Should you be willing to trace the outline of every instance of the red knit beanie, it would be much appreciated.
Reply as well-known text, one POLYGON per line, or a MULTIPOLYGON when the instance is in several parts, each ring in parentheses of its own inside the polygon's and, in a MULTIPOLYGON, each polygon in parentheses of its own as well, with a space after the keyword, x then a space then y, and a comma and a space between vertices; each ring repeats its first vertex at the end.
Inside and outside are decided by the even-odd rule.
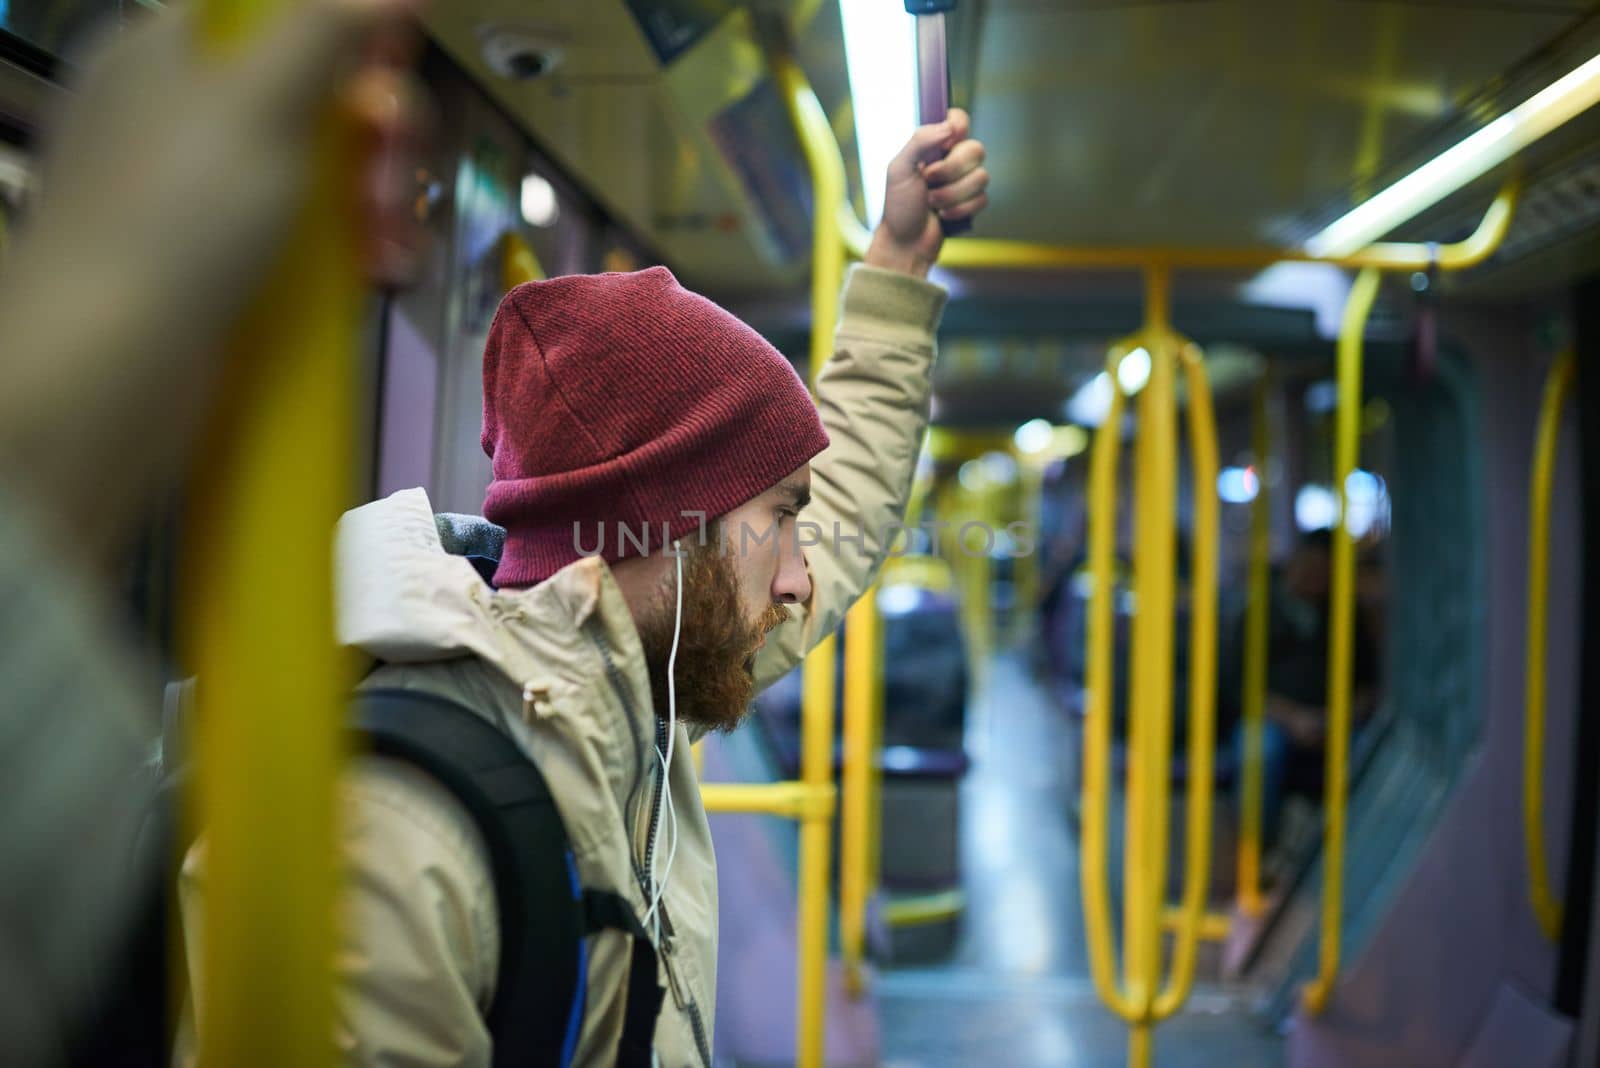
POLYGON ((613 561, 661 548, 675 538, 698 536, 701 512, 709 522, 767 490, 825 448, 829 441, 809 394, 791 365, 753 329, 710 301, 683 288, 665 267, 632 273, 561 277, 517 286, 501 301, 485 348, 482 445, 491 460, 494 479, 487 491, 483 514, 508 532, 494 582, 499 588, 531 587, 585 554, 613 561))

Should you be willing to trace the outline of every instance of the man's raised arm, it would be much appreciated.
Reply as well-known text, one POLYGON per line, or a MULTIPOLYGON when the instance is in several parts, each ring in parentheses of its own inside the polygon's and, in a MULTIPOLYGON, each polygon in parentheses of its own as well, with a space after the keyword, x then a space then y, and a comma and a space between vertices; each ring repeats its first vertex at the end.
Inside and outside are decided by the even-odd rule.
POLYGON ((798 525, 812 581, 812 597, 789 623, 777 629, 756 660, 756 684, 762 688, 784 674, 842 621, 844 614, 872 583, 903 521, 929 412, 936 332, 947 294, 925 279, 942 246, 941 220, 970 219, 987 204, 983 146, 970 138, 967 114, 953 108, 945 122, 919 128, 888 169, 884 215, 864 260, 847 277, 834 352, 817 380, 816 401, 832 444, 812 462, 812 501, 798 525))

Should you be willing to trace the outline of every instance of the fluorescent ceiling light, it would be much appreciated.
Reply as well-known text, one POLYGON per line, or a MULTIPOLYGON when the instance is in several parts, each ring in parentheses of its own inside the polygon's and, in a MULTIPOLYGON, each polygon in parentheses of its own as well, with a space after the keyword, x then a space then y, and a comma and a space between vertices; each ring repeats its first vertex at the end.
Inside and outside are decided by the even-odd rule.
POLYGON ((520 194, 520 210, 525 221, 531 226, 543 228, 553 225, 559 217, 559 204, 555 190, 549 181, 537 173, 529 173, 522 180, 520 194))
POLYGON ((1117 379, 1125 395, 1131 396, 1139 392, 1148 382, 1152 366, 1150 354, 1144 347, 1137 347, 1120 360, 1117 367, 1117 379))
POLYGON ((1230 467, 1222 468, 1218 476, 1217 489, 1220 499, 1230 504, 1242 504, 1252 502, 1259 493, 1259 480, 1253 467, 1230 467))
POLYGON ((1346 214, 1307 241, 1304 250, 1313 256, 1340 256, 1359 250, 1498 165, 1533 142, 1600 101, 1600 56, 1597 56, 1346 214))
POLYGON ((1015 460, 1008 452, 993 451, 984 455, 981 459, 983 475, 992 486, 1009 486, 1016 483, 1018 476, 1018 466, 1015 460))
POLYGON ((1021 425, 1014 434, 1014 441, 1018 449, 1027 454, 1041 453, 1051 446, 1054 436, 1054 428, 1048 420, 1037 418, 1029 421, 1021 425))
POLYGON ((1312 312, 1319 335, 1330 339, 1337 336, 1352 283, 1349 274, 1332 264, 1285 261, 1270 266, 1245 284, 1241 293, 1248 302, 1265 306, 1308 310, 1312 312))
POLYGON ((869 229, 881 218, 887 166, 908 140, 917 123, 914 19, 895 0, 839 0, 868 225, 869 229))
POLYGON ((1065 405, 1064 414, 1071 422, 1088 427, 1099 427, 1109 414, 1113 398, 1113 385, 1107 372, 1101 371, 1074 392, 1065 405))

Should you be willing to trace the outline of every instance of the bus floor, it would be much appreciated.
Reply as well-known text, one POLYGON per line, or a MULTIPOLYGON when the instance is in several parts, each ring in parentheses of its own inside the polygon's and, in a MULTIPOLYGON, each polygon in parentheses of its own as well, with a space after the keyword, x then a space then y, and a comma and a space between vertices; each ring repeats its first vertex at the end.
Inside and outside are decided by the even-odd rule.
MULTIPOLYGON (((1127 1026, 1098 1000, 1090 980, 1079 888, 1078 846, 1063 766, 1070 750, 1067 719, 1030 675, 1024 657, 1001 652, 990 663, 968 715, 967 748, 973 763, 961 793, 961 856, 966 906, 955 950, 944 964, 880 971, 873 986, 879 1009, 883 1064, 889 1068, 985 1064, 1013 1068, 1112 1068, 1127 1063, 1127 1026)), ((1217 985, 1212 954, 1184 1010, 1155 1029, 1153 1064, 1158 1068, 1253 1068, 1283 1064, 1284 1044, 1249 1014, 1244 993, 1217 985)))

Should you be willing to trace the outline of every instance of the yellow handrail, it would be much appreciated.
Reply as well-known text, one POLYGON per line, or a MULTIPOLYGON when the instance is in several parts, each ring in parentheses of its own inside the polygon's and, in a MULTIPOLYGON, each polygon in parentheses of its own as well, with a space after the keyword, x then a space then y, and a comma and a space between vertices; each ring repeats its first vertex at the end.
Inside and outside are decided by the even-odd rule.
POLYGON ((832 819, 836 797, 834 786, 830 782, 819 787, 803 781, 781 781, 766 783, 701 783, 701 796, 706 812, 763 814, 798 820, 819 819, 832 819))
POLYGON ((862 972, 869 873, 867 859, 870 814, 867 808, 871 792, 870 775, 874 763, 872 745, 874 722, 879 710, 877 679, 881 676, 881 637, 875 585, 848 612, 845 639, 843 714, 844 749, 841 774, 843 804, 840 820, 840 894, 839 907, 840 941, 847 993, 858 997, 866 988, 862 972))
POLYGON ((1241 771, 1240 839, 1237 859, 1238 907, 1243 916, 1259 916, 1265 907, 1260 888, 1260 867, 1263 819, 1263 741, 1265 697, 1267 678, 1267 645, 1269 608, 1270 526, 1267 469, 1271 445, 1268 418, 1269 377, 1263 376, 1253 399, 1252 449, 1258 474, 1256 495, 1252 502, 1248 576, 1249 597, 1245 623, 1243 710, 1244 748, 1241 771))
POLYGON ((1141 336, 1150 358, 1149 378, 1138 396, 1139 428, 1135 443, 1134 593, 1137 605, 1131 624, 1127 806, 1124 858, 1124 937, 1127 986, 1141 1013, 1130 1030, 1130 1066, 1143 1066, 1149 1062, 1152 1015, 1161 964, 1162 910, 1165 904, 1170 784, 1175 541, 1176 537, 1176 384, 1177 342, 1168 329, 1168 273, 1159 267, 1146 271, 1148 330, 1141 336))
MULTIPOLYGON (((837 205, 845 203, 846 181, 842 157, 825 113, 785 41, 769 40, 766 57, 805 154, 812 184, 813 216, 812 308, 810 366, 813 385, 831 355, 845 262, 837 205)), ((798 939, 799 956, 797 1062, 800 1068, 819 1068, 823 1064, 831 833, 830 817, 812 814, 801 825, 798 939)), ((819 643, 804 663, 802 681, 802 781, 814 790, 832 790, 836 639, 831 636, 819 643)))
MULTIPOLYGON (((1521 187, 1521 174, 1513 173, 1501 187, 1473 233, 1461 241, 1436 245, 1424 243, 1379 243, 1340 257, 1317 257, 1297 249, 1161 246, 1132 247, 1059 246, 1020 241, 960 237, 946 242, 940 257, 941 267, 959 269, 1139 269, 1158 262, 1172 269, 1254 269, 1280 262, 1320 262, 1350 268, 1377 268, 1390 271, 1459 270, 1477 266, 1492 254, 1506 236, 1521 187)), ((848 248, 858 256, 863 254, 870 236, 850 212, 839 212, 839 223, 848 248)))
POLYGON ((1550 888, 1544 845, 1543 796, 1546 695, 1545 665, 1548 604, 1548 569, 1551 490, 1562 412, 1572 389, 1576 367, 1575 355, 1569 349, 1558 356, 1546 378, 1530 487, 1529 552, 1525 661, 1525 732, 1523 768, 1523 802, 1524 832, 1530 900, 1541 930, 1552 942, 1559 937, 1563 905, 1550 888))
POLYGON ((1169 276, 1160 265, 1146 270, 1146 327, 1112 347, 1106 364, 1112 403, 1096 434, 1089 475, 1089 565, 1093 583, 1090 595, 1082 811, 1082 890, 1092 978, 1099 998, 1130 1025, 1129 1065, 1140 1068, 1150 1063, 1152 1026, 1180 1009, 1193 985, 1198 939, 1217 936, 1217 917, 1206 913, 1213 783, 1218 516, 1215 488, 1218 466, 1215 425, 1202 353, 1168 326, 1169 276), (1116 482, 1124 400, 1119 372, 1124 357, 1139 346, 1150 356, 1150 374, 1139 396, 1139 434, 1136 445, 1135 592, 1125 821, 1124 982, 1118 982, 1108 889, 1112 648, 1113 544, 1117 509, 1116 482), (1189 706, 1189 773, 1183 902, 1176 910, 1165 907, 1166 861, 1169 841, 1177 446, 1176 372, 1181 363, 1188 382, 1195 507, 1195 537, 1192 552, 1189 706), (1160 984, 1162 932, 1170 926, 1176 932, 1172 974, 1164 987, 1160 984))
MULTIPOLYGON (((196 694, 197 783, 188 816, 206 831, 207 893, 200 964, 199 1055, 201 1064, 235 1067, 332 1064, 332 978, 336 877, 334 861, 334 785, 341 759, 342 698, 350 681, 335 646, 330 530, 353 493, 354 358, 361 286, 352 221, 346 207, 351 144, 332 109, 325 120, 316 173, 286 248, 235 333, 236 368, 197 483, 183 586, 182 642, 187 662, 203 681, 196 694)), ((203 9, 207 31, 223 47, 259 30, 263 16, 291 4, 212 0, 203 9)))
POLYGON ((1113 614, 1113 548, 1115 539, 1117 499, 1116 486, 1125 400, 1117 376, 1118 365, 1127 348, 1119 343, 1108 355, 1107 371, 1112 387, 1109 408, 1096 434, 1090 461, 1088 500, 1088 560, 1092 582, 1088 610, 1083 761, 1080 875, 1091 975, 1098 997, 1117 1015, 1132 1024, 1145 1009, 1118 981, 1108 884, 1111 719, 1114 687, 1112 664, 1113 614))
POLYGON ((1332 552, 1324 812, 1323 891, 1318 975, 1304 988, 1303 1004, 1307 1013, 1318 1014, 1325 1008, 1339 970, 1346 820, 1354 623, 1354 546, 1348 522, 1348 482, 1358 463, 1362 398, 1362 365, 1365 328, 1382 278, 1377 268, 1362 269, 1347 300, 1338 345, 1338 377, 1339 397, 1336 423, 1335 466, 1339 502, 1338 521, 1332 532, 1332 552))
POLYGON ((1209 383, 1199 347, 1189 343, 1180 350, 1188 385, 1190 445, 1193 484, 1194 534, 1191 555, 1188 776, 1184 894, 1173 955, 1172 977, 1156 1001, 1153 1012, 1156 1019, 1167 1019, 1183 1005, 1193 985, 1197 943, 1208 927, 1207 900, 1210 873, 1212 816, 1214 782, 1219 504, 1216 489, 1218 474, 1217 438, 1209 383))

